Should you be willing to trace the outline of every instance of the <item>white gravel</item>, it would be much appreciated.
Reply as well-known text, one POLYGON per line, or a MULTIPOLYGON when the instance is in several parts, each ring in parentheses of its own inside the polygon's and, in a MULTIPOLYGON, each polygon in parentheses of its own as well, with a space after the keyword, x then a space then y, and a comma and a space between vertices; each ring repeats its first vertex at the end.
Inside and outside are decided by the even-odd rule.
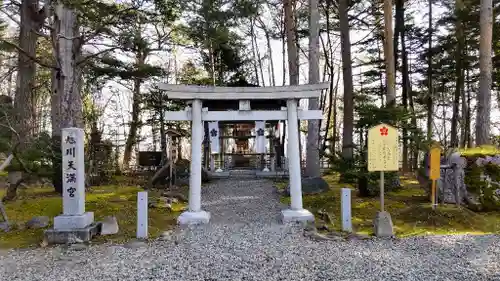
POLYGON ((43 249, 0 252, 0 280, 47 281, 94 280, 98 281, 117 280, 173 280, 177 281, 192 280, 256 280, 260 281, 275 280, 427 280, 500 280, 500 236, 447 236, 389 240, 347 241, 343 242, 323 241, 313 241, 303 236, 302 231, 296 227, 279 223, 279 212, 282 207, 270 182, 262 180, 234 181, 221 180, 204 188, 203 200, 205 209, 211 212, 212 220, 208 226, 179 230, 165 241, 159 240, 144 247, 124 247, 120 245, 94 245, 80 251, 59 247, 43 249))

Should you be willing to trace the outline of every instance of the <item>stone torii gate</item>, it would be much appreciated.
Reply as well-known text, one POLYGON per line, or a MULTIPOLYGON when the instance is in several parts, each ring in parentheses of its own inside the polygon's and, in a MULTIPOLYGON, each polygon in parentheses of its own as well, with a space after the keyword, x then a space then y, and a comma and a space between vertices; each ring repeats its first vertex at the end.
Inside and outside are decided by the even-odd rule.
POLYGON ((204 130, 203 121, 254 121, 287 120, 288 136, 288 147, 287 145, 291 203, 289 209, 282 211, 282 222, 301 221, 310 221, 314 220, 313 214, 303 208, 302 195, 298 120, 307 120, 322 119, 322 110, 302 110, 298 108, 299 99, 319 98, 322 90, 328 88, 329 83, 299 85, 295 86, 267 87, 227 87, 193 86, 165 84, 159 83, 159 89, 166 91, 169 100, 183 100, 190 101, 192 107, 188 107, 183 111, 165 111, 165 119, 169 121, 191 121, 191 153, 189 191, 189 209, 178 217, 178 223, 182 225, 208 223, 211 215, 201 209, 201 196, 202 146, 204 130), (233 111, 209 111, 203 108, 203 100, 218 100, 222 102, 230 100, 239 100, 239 110, 233 111), (250 100, 286 100, 286 110, 250 110, 250 100))

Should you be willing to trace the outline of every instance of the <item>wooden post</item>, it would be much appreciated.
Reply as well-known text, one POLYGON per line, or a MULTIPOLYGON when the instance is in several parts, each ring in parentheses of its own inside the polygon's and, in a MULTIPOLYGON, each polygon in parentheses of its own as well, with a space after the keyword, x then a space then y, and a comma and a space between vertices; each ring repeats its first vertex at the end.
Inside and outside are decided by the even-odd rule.
POLYGON ((385 192, 384 187, 384 180, 385 182, 384 175, 384 171, 380 171, 380 206, 381 212, 384 212, 385 208, 384 203, 384 197, 385 192))
POLYGON ((432 182, 431 189, 431 195, 432 209, 436 209, 438 201, 437 199, 436 182, 440 177, 440 162, 441 148, 437 145, 433 145, 433 146, 430 151, 430 167, 429 178, 430 178, 432 182))

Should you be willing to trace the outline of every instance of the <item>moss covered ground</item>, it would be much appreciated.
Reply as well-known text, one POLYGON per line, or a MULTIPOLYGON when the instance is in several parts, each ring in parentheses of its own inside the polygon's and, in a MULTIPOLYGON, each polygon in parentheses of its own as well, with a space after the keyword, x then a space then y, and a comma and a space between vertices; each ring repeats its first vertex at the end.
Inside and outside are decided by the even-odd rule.
MULTIPOLYGON (((34 216, 48 216, 51 220, 62 212, 62 198, 51 189, 44 188, 19 189, 17 201, 5 204, 7 214, 10 221, 15 224, 14 229, 7 233, 0 231, 0 248, 19 248, 37 246, 42 241, 44 229, 23 229, 22 225, 34 216)), ((93 187, 91 192, 86 192, 86 210, 94 212, 97 221, 106 216, 113 216, 117 218, 120 230, 119 234, 99 237, 94 241, 99 242, 124 242, 136 235, 136 208, 137 192, 143 189, 132 186, 110 185, 93 187)), ((177 217, 184 208, 184 204, 177 203, 172 205, 172 210, 166 208, 160 204, 157 208, 149 208, 149 235, 153 238, 159 236, 162 232, 171 228, 175 225, 177 217)), ((156 191, 149 191, 149 202, 158 201, 160 193, 156 191)), ((0 198, 3 197, 4 190, 0 190, 0 198)))
MULTIPOLYGON (((403 188, 394 192, 390 192, 385 195, 385 208, 391 214, 396 235, 400 237, 423 235, 454 234, 477 234, 500 233, 500 212, 488 212, 476 213, 466 208, 453 205, 439 205, 436 210, 432 210, 430 200, 419 186, 416 180, 409 178, 401 178, 403 188)), ((338 183, 338 177, 334 175, 329 175, 324 177, 330 185, 330 191, 321 194, 304 196, 303 200, 305 208, 316 214, 320 211, 327 211, 333 219, 333 229, 340 230, 340 192, 342 187, 348 187, 352 189, 352 217, 353 227, 356 232, 368 234, 373 234, 372 223, 373 219, 380 208, 380 202, 379 197, 369 198, 362 198, 357 196, 357 192, 354 187, 338 183)), ((281 201, 289 205, 290 197, 283 197, 281 201)), ((283 188, 288 183, 280 183, 277 188, 283 188)), ((323 224, 320 219, 317 224, 323 224)))

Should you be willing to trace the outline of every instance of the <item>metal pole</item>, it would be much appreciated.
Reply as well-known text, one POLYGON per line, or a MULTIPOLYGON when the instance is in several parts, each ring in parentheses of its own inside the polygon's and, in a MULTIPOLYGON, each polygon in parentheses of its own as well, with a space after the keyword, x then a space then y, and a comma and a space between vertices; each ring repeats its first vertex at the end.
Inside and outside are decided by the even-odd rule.
POLYGON ((382 170, 380 173, 380 203, 381 211, 384 212, 384 173, 382 170))

